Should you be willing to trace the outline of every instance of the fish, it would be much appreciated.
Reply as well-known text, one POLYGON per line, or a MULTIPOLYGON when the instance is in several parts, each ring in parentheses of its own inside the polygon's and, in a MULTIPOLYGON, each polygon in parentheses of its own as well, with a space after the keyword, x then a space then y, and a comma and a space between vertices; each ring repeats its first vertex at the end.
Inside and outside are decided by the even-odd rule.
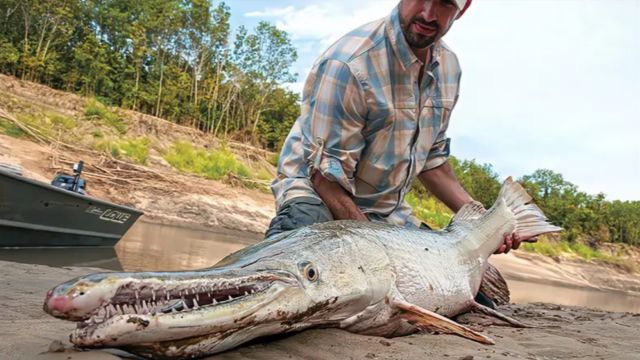
POLYGON ((503 243, 505 234, 514 233, 523 238, 563 230, 550 223, 521 185, 509 178, 503 184, 495 202, 487 211, 479 202, 471 202, 461 208, 446 228, 438 231, 408 228, 385 223, 358 221, 334 221, 316 224, 273 236, 229 255, 210 268, 191 271, 151 272, 104 272, 78 277, 54 287, 45 296, 44 311, 57 318, 77 322, 77 327, 70 335, 70 341, 79 348, 114 347, 148 358, 195 358, 226 351, 256 338, 318 327, 336 327, 353 333, 386 337, 402 336, 420 331, 453 334, 484 344, 495 343, 488 336, 452 320, 456 315, 476 310, 516 326, 524 324, 474 300, 489 265, 488 259, 503 243))

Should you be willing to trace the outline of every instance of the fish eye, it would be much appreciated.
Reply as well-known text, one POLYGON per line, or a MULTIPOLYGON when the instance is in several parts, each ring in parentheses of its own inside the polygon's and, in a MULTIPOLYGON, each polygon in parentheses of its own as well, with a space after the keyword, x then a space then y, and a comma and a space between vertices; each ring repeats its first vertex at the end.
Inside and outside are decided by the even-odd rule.
POLYGON ((306 279, 313 282, 317 280, 319 275, 317 270, 315 266, 311 263, 308 263, 304 268, 303 272, 306 279))

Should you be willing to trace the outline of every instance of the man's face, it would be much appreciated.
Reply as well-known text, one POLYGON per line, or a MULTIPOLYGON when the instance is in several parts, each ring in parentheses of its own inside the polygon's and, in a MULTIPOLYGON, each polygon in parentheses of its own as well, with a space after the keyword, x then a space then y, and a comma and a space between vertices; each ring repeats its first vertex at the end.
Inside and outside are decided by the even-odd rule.
POLYGON ((429 46, 444 36, 455 20, 460 15, 460 11, 453 0, 402 0, 399 7, 400 17, 403 32, 408 43, 411 48, 418 49, 424 48, 429 46))

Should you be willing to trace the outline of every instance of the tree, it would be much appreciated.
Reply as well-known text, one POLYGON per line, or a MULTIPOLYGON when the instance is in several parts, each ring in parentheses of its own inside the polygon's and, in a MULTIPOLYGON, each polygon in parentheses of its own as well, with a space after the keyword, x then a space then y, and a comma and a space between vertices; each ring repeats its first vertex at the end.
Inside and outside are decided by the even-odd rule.
POLYGON ((247 105, 241 110, 245 113, 246 129, 250 129, 250 136, 254 138, 263 111, 264 111, 267 98, 280 83, 294 82, 296 75, 290 72, 291 65, 297 58, 296 50, 291 43, 287 33, 266 22, 262 21, 258 25, 253 34, 249 34, 246 28, 241 26, 237 32, 233 54, 233 62, 241 72, 236 72, 242 90, 241 97, 247 105))

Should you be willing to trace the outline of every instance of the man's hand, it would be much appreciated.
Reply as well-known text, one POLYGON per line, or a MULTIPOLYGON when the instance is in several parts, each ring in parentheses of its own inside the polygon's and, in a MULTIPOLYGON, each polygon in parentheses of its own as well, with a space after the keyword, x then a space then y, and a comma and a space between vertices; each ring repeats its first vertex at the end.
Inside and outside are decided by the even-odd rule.
POLYGON ((522 242, 536 242, 537 240, 536 236, 524 237, 520 237, 515 233, 510 234, 504 234, 504 242, 493 254, 497 254, 508 253, 511 249, 515 250, 518 249, 522 242))
POLYGON ((353 220, 368 221, 368 218, 363 213, 355 204, 348 192, 337 183, 326 179, 318 170, 312 174, 312 182, 315 190, 331 212, 335 220, 353 220))

